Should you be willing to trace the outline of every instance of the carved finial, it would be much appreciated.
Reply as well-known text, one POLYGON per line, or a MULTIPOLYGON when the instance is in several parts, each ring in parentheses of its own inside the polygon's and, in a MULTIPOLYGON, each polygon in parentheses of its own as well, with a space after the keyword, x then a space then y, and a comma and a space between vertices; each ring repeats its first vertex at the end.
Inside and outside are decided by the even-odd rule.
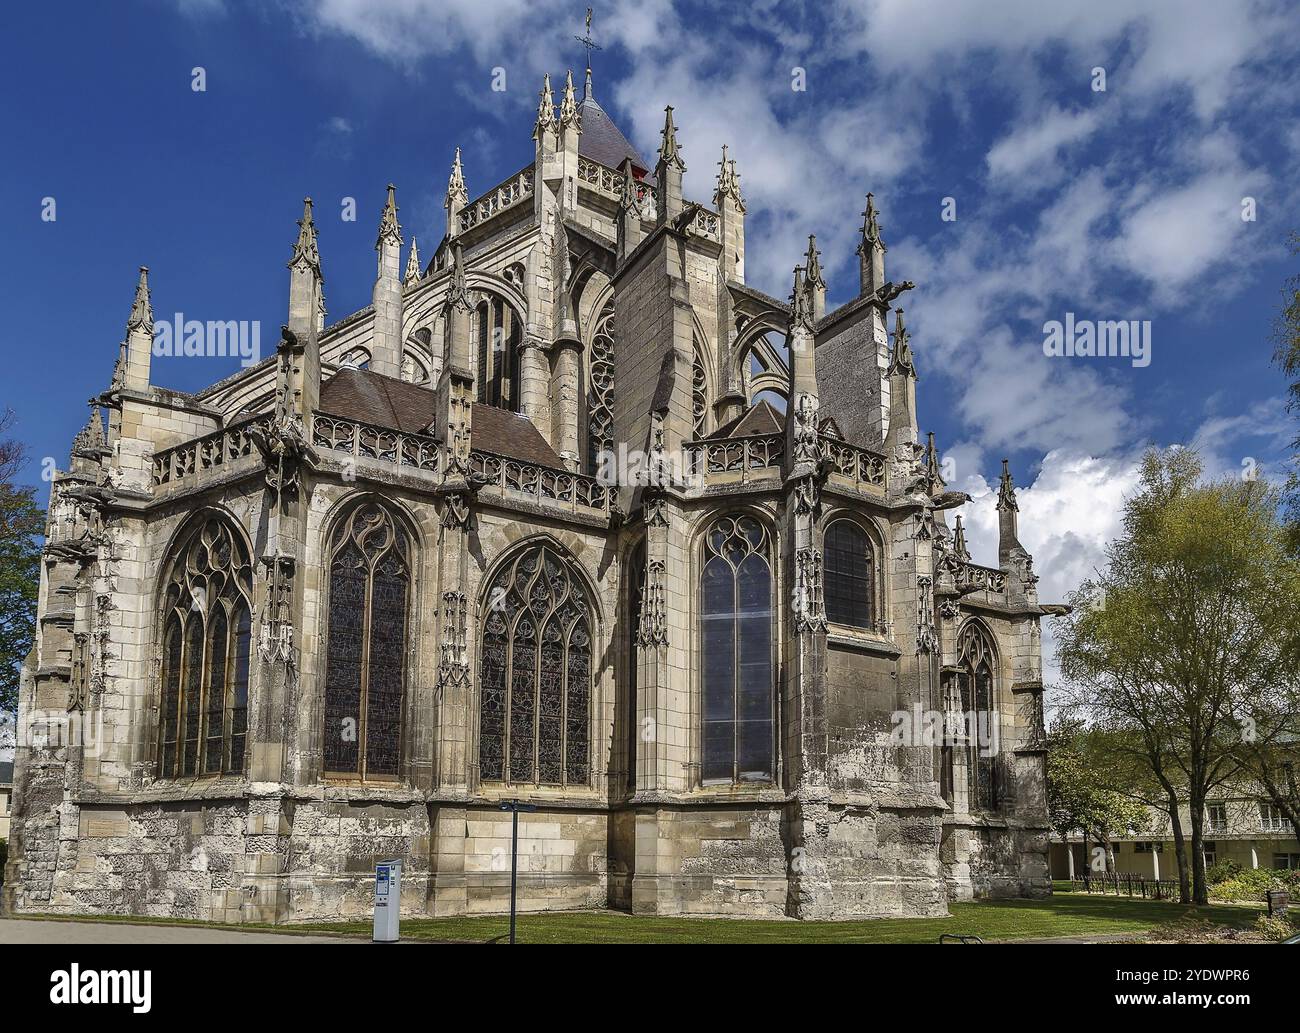
POLYGON ((468 203, 468 194, 464 178, 460 147, 457 147, 449 180, 449 184, 444 204, 445 208, 449 209, 457 205, 461 207, 468 203))
POLYGON ((94 454, 105 446, 102 418, 99 407, 94 405, 86 425, 76 434, 72 447, 72 454, 94 454))
POLYGON ((154 320, 151 303, 151 297, 148 282, 148 267, 142 265, 139 270, 139 277, 127 325, 128 334, 138 329, 151 336, 154 328, 154 320))
POLYGON ((935 435, 930 431, 927 435, 927 444, 925 460, 926 475, 932 495, 944 486, 945 484, 940 472, 938 454, 935 444, 935 435))
POLYGON ((824 289, 826 285, 821 272, 819 258, 820 253, 817 249, 815 235, 810 235, 807 256, 807 284, 810 289, 816 287, 824 289))
POLYGON ((866 208, 862 214, 864 219, 862 231, 862 239, 857 252, 861 255, 868 246, 879 246, 881 250, 887 250, 881 238, 878 220, 878 213, 874 205, 874 194, 869 192, 866 196, 867 200, 866 208))
POLYGON ((969 561, 970 555, 967 544, 963 521, 961 515, 957 515, 955 523, 955 529, 953 543, 953 552, 956 557, 964 561, 969 561))
POLYGON ((376 244, 377 250, 388 244, 394 244, 400 247, 402 240, 400 232, 401 228, 397 218, 398 207, 395 201, 395 186, 390 183, 387 187, 387 198, 383 211, 376 244))
POLYGON ((472 308, 468 296, 463 257, 463 248, 459 240, 452 243, 452 263, 451 282, 446 304, 449 308, 460 307, 468 311, 472 308))
POLYGON ((626 157, 620 166, 622 181, 620 199, 620 211, 627 212, 639 209, 640 203, 637 196, 636 185, 631 159, 626 157))
POLYGON ((408 286, 419 280, 422 272, 418 251, 417 238, 413 236, 403 281, 403 286, 408 286))
POLYGON ((893 351, 888 371, 889 376, 900 373, 915 377, 915 368, 910 343, 910 339, 903 322, 903 309, 899 307, 896 311, 896 325, 893 351))
POLYGON ((722 157, 719 163, 719 172, 714 197, 714 206, 720 208, 724 199, 730 198, 734 202, 740 213, 744 214, 746 210, 739 186, 739 176, 737 172, 735 159, 728 159, 728 147, 724 144, 722 148, 722 157))
POLYGON ((547 72, 544 76, 542 89, 539 94, 540 99, 537 119, 533 135, 535 140, 540 140, 543 133, 553 129, 555 125, 555 109, 549 76, 547 72))
POLYGON ((572 127, 576 132, 581 132, 580 122, 572 74, 570 69, 566 75, 566 85, 559 112, 559 123, 562 128, 572 127))
POLYGON ((1005 510, 1018 511, 1018 506, 1013 479, 1009 469, 1009 462, 1005 457, 1002 461, 1002 469, 996 509, 1000 511, 1005 510))
POLYGON ((317 234, 312 215, 312 200, 308 196, 304 201, 303 217, 298 221, 299 233, 287 268, 312 271, 320 276, 320 260, 317 241, 317 234))
POLYGON ((791 325, 806 324, 811 324, 812 318, 812 312, 808 296, 808 285, 804 275, 804 270, 802 266, 795 266, 793 273, 793 288, 791 298, 791 325))
POLYGON ((676 130, 673 119, 673 107, 670 105, 665 107, 665 126, 661 133, 662 139, 659 162, 666 166, 671 165, 684 172, 686 167, 682 158, 676 137, 676 130))

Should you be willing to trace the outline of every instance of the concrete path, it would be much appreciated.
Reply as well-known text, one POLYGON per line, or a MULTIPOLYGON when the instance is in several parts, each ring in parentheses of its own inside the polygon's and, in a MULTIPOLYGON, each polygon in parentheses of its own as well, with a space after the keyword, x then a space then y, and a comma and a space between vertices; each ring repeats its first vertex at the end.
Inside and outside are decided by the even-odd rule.
POLYGON ((318 935, 302 935, 280 934, 264 931, 241 932, 227 929, 213 929, 191 926, 138 925, 122 923, 25 920, 20 919, 2 919, 0 923, 0 944, 264 944, 345 944, 369 943, 366 939, 318 935))

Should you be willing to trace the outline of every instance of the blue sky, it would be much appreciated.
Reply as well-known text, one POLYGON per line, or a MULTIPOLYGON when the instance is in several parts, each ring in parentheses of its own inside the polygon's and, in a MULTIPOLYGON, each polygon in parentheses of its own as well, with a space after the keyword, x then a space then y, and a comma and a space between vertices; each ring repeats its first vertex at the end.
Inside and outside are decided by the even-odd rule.
MULTIPOLYGON (((921 422, 951 459, 954 485, 978 496, 967 513, 977 560, 993 561, 994 524, 988 487, 1006 454, 1021 486, 1022 538, 1036 555, 1044 599, 1062 596, 1096 561, 1144 445, 1198 442, 1214 471, 1277 470, 1291 433, 1268 337, 1290 261, 1285 236, 1299 227, 1300 64, 1285 44, 1300 23, 1295 3, 1132 3, 942 2, 692 3, 620 0, 596 8, 595 95, 648 157, 654 156, 664 103, 674 104, 691 196, 708 201, 721 145, 731 145, 748 205, 747 260, 749 282, 783 298, 810 233, 817 233, 834 305, 856 292, 855 246, 865 191, 876 192, 892 278, 918 282, 905 304, 918 366, 921 422), (1079 318, 1151 320, 1152 363, 1044 356, 1041 325, 1070 311, 1079 318), (1242 221, 1243 198, 1254 198, 1256 220, 1242 221), (944 198, 955 201, 957 220, 942 220, 944 198), (1096 67, 1105 69, 1105 92, 1093 89, 1096 67)), ((542 73, 581 72, 583 5, 515 0, 279 0, 127 0, 10 8, 0 80, 6 159, 0 162, 0 274, 8 371, 0 402, 15 409, 37 481, 44 456, 63 464, 88 398, 107 386, 140 264, 150 265, 156 315, 261 320, 266 348, 286 316, 287 262, 304 194, 315 197, 331 322, 368 303, 374 274, 373 244, 386 182, 396 182, 405 236, 418 235, 426 257, 444 229, 442 202, 454 146, 462 146, 470 195, 476 196, 532 160, 531 128, 542 73), (339 218, 345 197, 357 199, 357 221, 339 218), (45 197, 55 198, 57 220, 41 220, 45 197), (195 66, 206 70, 206 91, 191 89, 195 66), (506 90, 493 92, 494 69, 504 69, 506 90)), ((234 371, 234 359, 155 359, 155 383, 193 390, 234 371)))

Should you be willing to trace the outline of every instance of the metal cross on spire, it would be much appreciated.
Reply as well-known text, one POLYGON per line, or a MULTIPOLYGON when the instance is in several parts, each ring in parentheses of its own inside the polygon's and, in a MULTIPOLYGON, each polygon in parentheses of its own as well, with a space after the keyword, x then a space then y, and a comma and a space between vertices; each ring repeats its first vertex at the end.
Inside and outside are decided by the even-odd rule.
POLYGON ((594 40, 591 36, 592 18, 592 8, 588 7, 586 11, 585 28, 586 32, 586 36, 574 36, 575 40, 583 45, 586 51, 586 69, 589 73, 591 69, 591 51, 602 49, 594 40))

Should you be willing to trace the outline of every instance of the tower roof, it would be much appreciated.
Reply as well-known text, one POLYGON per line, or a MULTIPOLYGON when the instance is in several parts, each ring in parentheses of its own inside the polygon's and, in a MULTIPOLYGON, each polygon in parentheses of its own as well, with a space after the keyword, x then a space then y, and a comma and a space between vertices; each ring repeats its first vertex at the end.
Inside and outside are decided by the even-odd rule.
POLYGON ((630 158, 637 174, 644 176, 649 168, 644 159, 589 92, 580 103, 579 108, 582 129, 578 149, 579 155, 610 168, 618 169, 625 158, 630 158))

